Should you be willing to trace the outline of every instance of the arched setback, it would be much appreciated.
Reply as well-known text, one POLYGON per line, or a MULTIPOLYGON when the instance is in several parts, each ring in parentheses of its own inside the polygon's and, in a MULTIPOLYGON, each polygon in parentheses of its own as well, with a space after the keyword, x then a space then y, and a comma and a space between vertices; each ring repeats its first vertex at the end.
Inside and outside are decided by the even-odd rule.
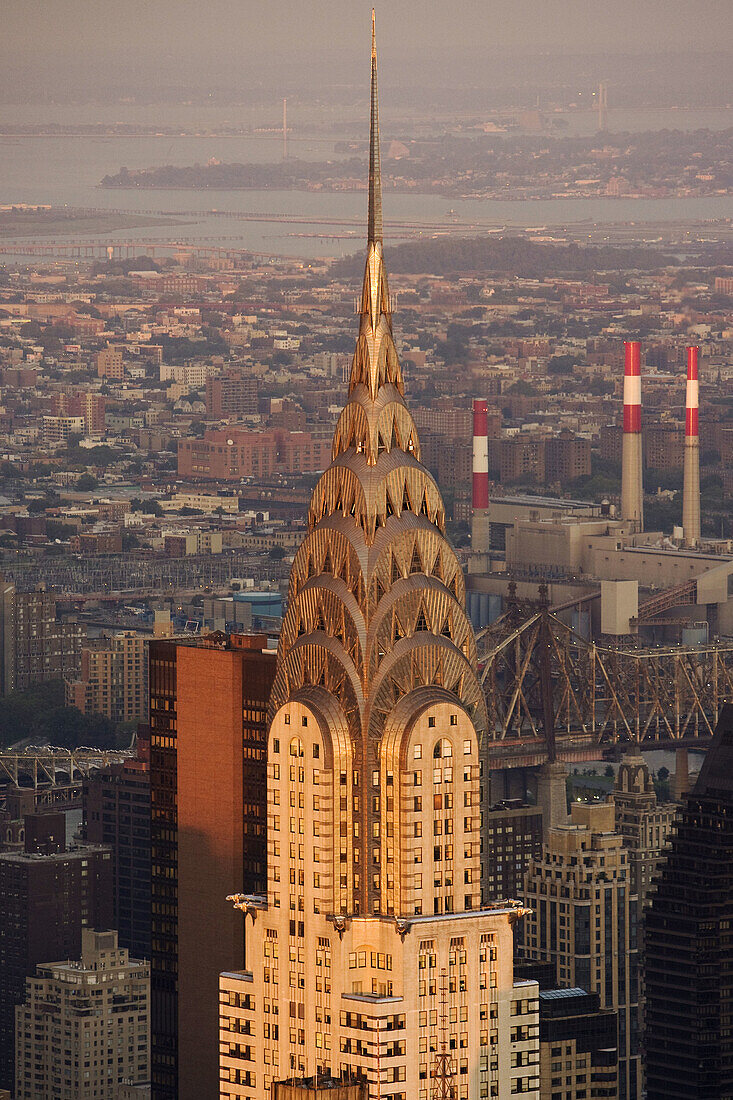
POLYGON ((354 815, 354 766, 352 744, 346 720, 339 706, 327 692, 316 688, 310 692, 323 706, 295 699, 280 707, 271 724, 268 745, 268 907, 274 910, 286 908, 301 915, 293 918, 301 922, 306 905, 311 913, 346 913, 355 888, 354 869, 359 864, 353 848, 358 847, 359 826, 354 815), (302 756, 298 757, 290 750, 296 738, 302 747, 302 756))
POLYGON ((480 767, 478 738, 470 717, 456 700, 443 700, 428 690, 423 704, 406 697, 387 720, 381 748, 380 787, 380 799, 383 865, 379 870, 379 905, 383 913, 403 917, 457 912, 480 908, 480 767), (401 728, 400 711, 415 708, 408 723, 401 728))

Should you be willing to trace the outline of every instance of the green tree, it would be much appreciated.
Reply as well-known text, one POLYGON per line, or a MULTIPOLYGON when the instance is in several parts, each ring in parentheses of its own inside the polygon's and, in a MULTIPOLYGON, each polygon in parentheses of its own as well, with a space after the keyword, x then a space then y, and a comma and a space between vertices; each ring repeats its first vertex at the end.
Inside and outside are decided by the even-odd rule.
POLYGON ((80 476, 76 483, 76 487, 78 490, 86 492, 95 490, 99 484, 98 480, 92 474, 85 473, 80 476))

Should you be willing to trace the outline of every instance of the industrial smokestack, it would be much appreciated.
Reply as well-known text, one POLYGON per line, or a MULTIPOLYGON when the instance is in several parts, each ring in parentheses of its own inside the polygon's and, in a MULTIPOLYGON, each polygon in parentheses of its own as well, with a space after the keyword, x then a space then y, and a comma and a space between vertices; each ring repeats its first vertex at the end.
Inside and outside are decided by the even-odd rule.
POLYGON ((473 471, 472 494, 472 551, 485 553, 489 547, 489 517, 488 430, 488 409, 486 400, 474 399, 473 404, 473 471))
POLYGON ((642 462, 640 345, 638 341, 626 341, 625 346, 625 361, 623 403, 623 433, 621 511, 623 519, 633 524, 635 530, 639 532, 643 531, 643 485, 642 462))
POLYGON ((698 367, 698 347, 690 345, 687 349, 686 415, 685 426, 683 501, 683 533, 686 544, 693 545, 699 540, 701 532, 698 416, 699 398, 698 367))

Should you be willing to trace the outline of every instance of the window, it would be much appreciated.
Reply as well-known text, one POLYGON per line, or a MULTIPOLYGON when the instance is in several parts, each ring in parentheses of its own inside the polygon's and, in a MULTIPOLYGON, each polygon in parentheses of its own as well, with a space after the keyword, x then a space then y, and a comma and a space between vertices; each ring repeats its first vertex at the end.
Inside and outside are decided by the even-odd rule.
POLYGON ((414 759, 422 759, 422 745, 417 743, 414 747, 414 759))

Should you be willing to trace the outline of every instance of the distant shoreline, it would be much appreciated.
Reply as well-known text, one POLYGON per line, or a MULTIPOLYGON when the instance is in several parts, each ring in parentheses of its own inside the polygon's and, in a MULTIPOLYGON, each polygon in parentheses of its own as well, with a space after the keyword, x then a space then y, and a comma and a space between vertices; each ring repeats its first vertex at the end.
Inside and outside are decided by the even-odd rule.
MULTIPOLYGON (((732 189, 688 191, 671 190, 660 193, 646 194, 638 192, 630 192, 619 195, 609 195, 602 191, 531 192, 517 194, 515 189, 506 191, 462 192, 445 189, 419 190, 413 187, 391 187, 383 181, 384 194, 398 194, 418 196, 435 195, 449 200, 474 201, 496 201, 518 203, 530 201, 583 200, 601 199, 622 203, 630 201, 653 201, 661 199, 679 200, 703 198, 721 198, 733 195, 732 189)), ((257 184, 204 185, 157 183, 129 184, 107 183, 101 181, 96 185, 100 190, 113 191, 157 191, 202 193, 285 191, 307 194, 356 194, 367 193, 364 186, 307 186, 276 181, 272 186, 257 184)))
POLYGON ((89 213, 81 212, 69 214, 59 210, 53 209, 36 213, 0 211, 0 239, 13 239, 17 237, 30 237, 47 236, 52 233, 59 236, 64 236, 91 233, 110 233, 135 228, 146 228, 152 226, 177 226, 186 224, 183 220, 158 216, 89 213))

